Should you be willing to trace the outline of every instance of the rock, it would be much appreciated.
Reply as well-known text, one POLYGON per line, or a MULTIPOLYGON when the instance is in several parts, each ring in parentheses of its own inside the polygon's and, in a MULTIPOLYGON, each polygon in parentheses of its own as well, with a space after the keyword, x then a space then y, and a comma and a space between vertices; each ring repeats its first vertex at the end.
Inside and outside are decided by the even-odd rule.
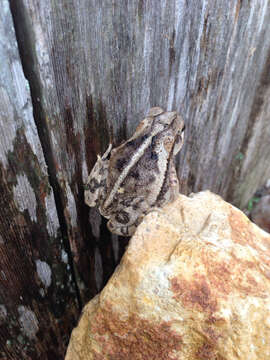
POLYGON ((266 231, 270 232, 270 195, 263 195, 252 211, 251 213, 251 217, 252 221, 256 223, 259 226, 266 231))
POLYGON ((123 360, 155 359, 160 360, 255 360, 270 359, 270 236, 250 221, 241 211, 224 201, 218 196, 206 191, 187 197, 180 194, 175 202, 147 215, 132 238, 120 264, 102 292, 86 305, 78 326, 73 331, 65 360, 123 360))

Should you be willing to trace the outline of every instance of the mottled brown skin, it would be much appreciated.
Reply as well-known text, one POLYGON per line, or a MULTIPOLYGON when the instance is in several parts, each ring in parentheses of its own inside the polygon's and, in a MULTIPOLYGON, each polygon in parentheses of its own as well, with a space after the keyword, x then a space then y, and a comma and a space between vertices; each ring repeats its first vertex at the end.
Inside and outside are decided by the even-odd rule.
POLYGON ((104 155, 98 159, 88 178, 85 193, 85 203, 91 207, 98 206, 100 213, 109 220, 107 226, 111 232, 120 235, 131 236, 146 213, 153 207, 159 207, 173 200, 179 191, 179 186, 174 163, 174 157, 181 149, 183 142, 184 121, 176 112, 165 112, 160 107, 150 108, 149 113, 145 119, 141 121, 133 136, 120 146, 112 150, 111 144, 104 155))

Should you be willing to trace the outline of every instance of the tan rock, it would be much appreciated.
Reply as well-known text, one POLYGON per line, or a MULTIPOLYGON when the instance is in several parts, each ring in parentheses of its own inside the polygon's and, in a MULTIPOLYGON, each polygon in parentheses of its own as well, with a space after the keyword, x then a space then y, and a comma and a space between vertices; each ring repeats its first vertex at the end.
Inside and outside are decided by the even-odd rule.
POLYGON ((202 192, 188 197, 180 195, 175 202, 147 215, 131 240, 119 266, 102 292, 85 307, 78 326, 73 332, 65 360, 99 360, 103 359, 118 360, 154 359, 159 360, 259 360, 270 359, 270 236, 251 222, 242 212, 210 192, 202 192))

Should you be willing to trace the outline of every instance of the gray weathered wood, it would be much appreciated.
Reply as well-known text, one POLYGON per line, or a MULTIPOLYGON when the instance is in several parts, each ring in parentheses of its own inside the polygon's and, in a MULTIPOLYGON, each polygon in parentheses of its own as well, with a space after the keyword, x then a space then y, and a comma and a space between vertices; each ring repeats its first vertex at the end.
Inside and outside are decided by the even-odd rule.
MULTIPOLYGON (((116 145, 131 135, 140 120, 152 105, 180 111, 186 122, 186 141, 178 159, 178 172, 183 193, 195 192, 204 189, 210 189, 242 208, 254 192, 270 175, 269 113, 270 15, 270 8, 267 0, 218 1, 150 0, 119 1, 103 0, 60 0, 56 1, 22 0, 10 0, 23 69, 30 85, 34 116, 50 177, 50 183, 54 190, 61 229, 71 247, 76 277, 83 302, 100 290, 113 270, 125 245, 124 239, 111 238, 99 216, 83 204, 83 184, 96 159, 96 154, 104 151, 111 140, 116 145)), ((27 191, 27 205, 31 200, 31 191, 27 191)), ((16 167, 14 176, 18 176, 16 167)))
MULTIPOLYGON (((269 6, 267 0, 243 1, 184 2, 180 0, 167 2, 154 0, 121 2, 106 0, 51 2, 41 3, 34 0, 24 0, 31 34, 35 40, 36 63, 43 95, 44 106, 48 117, 53 149, 57 150, 55 156, 64 179, 60 179, 70 184, 73 173, 80 171, 84 180, 94 160, 93 152, 104 150, 110 138, 117 142, 130 135, 141 118, 150 106, 160 105, 168 109, 176 109, 182 113, 187 123, 187 141, 179 163, 179 172, 185 192, 209 188, 243 206, 259 184, 269 175, 269 143, 266 135, 265 148, 256 140, 268 130, 268 110, 265 99, 268 86, 267 76, 269 44, 269 6), (70 150, 64 154, 59 151, 59 144, 70 150), (261 161, 256 161, 259 147, 261 161), (71 140, 75 134, 79 140, 71 140), (95 118, 89 116, 96 113, 95 118), (97 133, 98 139, 92 133, 97 133)), ((65 191, 71 204, 74 191, 65 191)))
POLYGON ((20 60, 8 1, 3 0, 0 15, 0 62, 1 66, 0 77, 0 359, 58 359, 64 356, 68 336, 64 338, 63 333, 69 334, 78 315, 78 308, 73 280, 70 273, 67 254, 64 248, 52 189, 49 183, 46 165, 33 117, 29 86, 24 76, 20 60))
MULTIPOLYGON (((35 116, 45 153, 46 159, 63 212, 62 220, 66 224, 68 237, 72 248, 82 297, 93 295, 99 287, 96 283, 105 284, 92 275, 98 273, 100 255, 104 266, 110 261, 109 269, 114 264, 113 249, 108 235, 107 245, 102 244, 99 239, 105 239, 105 233, 101 236, 94 229, 90 230, 88 218, 89 211, 83 203, 83 182, 95 161, 96 153, 104 151, 110 140, 116 144, 130 136, 140 120, 151 106, 160 105, 167 109, 175 109, 181 112, 187 123, 186 142, 179 158, 178 169, 182 192, 198 191, 207 188, 242 206, 269 174, 269 141, 267 135, 263 144, 255 140, 267 132, 268 110, 266 103, 268 83, 265 78, 270 41, 270 10, 266 0, 242 1, 172 1, 166 2, 159 0, 121 2, 106 0, 61 1, 11 0, 12 9, 25 72, 30 84, 35 116), (102 247, 107 250, 101 255, 102 247), (261 103, 258 116, 258 103, 261 103)), ((104 273, 107 279, 109 270, 104 273)))

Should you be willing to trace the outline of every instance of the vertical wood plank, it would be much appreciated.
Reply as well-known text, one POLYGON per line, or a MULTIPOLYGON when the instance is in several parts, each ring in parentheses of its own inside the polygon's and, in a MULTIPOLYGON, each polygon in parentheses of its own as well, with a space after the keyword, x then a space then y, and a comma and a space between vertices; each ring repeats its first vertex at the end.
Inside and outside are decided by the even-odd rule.
POLYGON ((269 176, 270 170, 268 138, 266 134, 269 112, 267 104, 268 84, 265 77, 269 57, 270 37, 270 11, 267 0, 212 2, 175 0, 166 2, 159 0, 114 1, 108 0, 65 0, 40 2, 36 0, 10 0, 24 70, 30 84, 35 117, 61 215, 60 220, 72 249, 78 283, 83 301, 94 295, 105 282, 118 260, 115 248, 123 251, 125 242, 113 239, 107 232, 104 224, 96 231, 100 219, 83 204, 83 184, 96 159, 96 154, 104 151, 111 140, 116 145, 131 135, 140 120, 151 106, 159 105, 169 110, 174 109, 181 112, 187 123, 186 142, 178 158, 178 172, 183 193, 210 189, 239 206, 243 206, 256 189, 269 176), (264 139, 263 146, 257 139, 264 139))
POLYGON ((24 76, 19 55, 8 0, 3 0, 0 15, 0 61, 1 65, 0 80, 0 359, 59 359, 64 356, 69 334, 78 316, 78 307, 74 285, 68 261, 68 255, 65 250, 59 224, 53 191, 49 183, 47 169, 37 131, 33 118, 33 112, 28 83, 24 76))
POLYGON ((16 358, 22 349, 24 358, 33 358, 43 352, 46 359, 62 352, 64 347, 60 340, 76 314, 75 285, 78 284, 80 298, 85 302, 104 286, 124 250, 127 240, 111 236, 99 215, 83 203, 83 184, 96 159, 96 154, 104 151, 111 140, 116 145, 131 135, 138 123, 150 107, 156 105, 181 112, 186 122, 186 142, 178 158, 178 170, 182 193, 210 189, 242 208, 253 193, 270 175, 269 112, 268 100, 269 88, 270 8, 267 0, 238 1, 154 0, 116 1, 106 0, 60 0, 56 1, 20 0, 9 0, 19 48, 18 53, 7 0, 3 0, 1 19, 1 82, 0 107, 1 215, 0 261, 1 267, 0 334, 7 356, 16 358), (63 243, 69 244, 72 252, 76 282, 71 279, 63 243), (49 318, 47 312, 40 312, 41 301, 45 309, 56 309, 49 318), (69 308, 66 325, 64 319, 65 308, 69 308), (59 310, 60 326, 55 326, 59 310), (40 345, 34 350, 38 338, 40 345), (52 348, 54 336, 57 341, 52 348))

